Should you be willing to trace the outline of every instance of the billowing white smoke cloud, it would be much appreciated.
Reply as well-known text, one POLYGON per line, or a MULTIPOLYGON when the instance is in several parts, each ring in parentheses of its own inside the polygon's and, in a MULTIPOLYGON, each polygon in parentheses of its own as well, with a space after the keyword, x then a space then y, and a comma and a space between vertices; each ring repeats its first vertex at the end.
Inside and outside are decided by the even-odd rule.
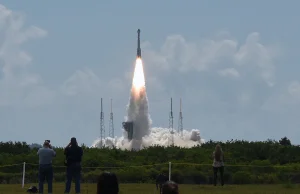
MULTIPOLYGON (((151 128, 149 131, 149 135, 142 137, 140 148, 142 149, 150 146, 157 145, 168 147, 171 143, 171 136, 170 132, 168 128, 151 128)), ((174 138, 174 146, 185 147, 189 148, 194 146, 201 145, 201 143, 204 143, 204 139, 201 139, 200 135, 200 131, 197 129, 192 129, 191 131, 185 130, 183 130, 183 133, 182 138, 176 131, 173 136, 174 138)), ((116 148, 125 149, 132 149, 132 142, 129 142, 127 138, 127 132, 122 129, 123 131, 123 136, 121 137, 111 138, 109 137, 105 138, 104 142, 103 142, 106 147, 110 147, 111 149, 114 145, 116 148)), ((93 147, 100 147, 100 139, 96 139, 92 146, 93 147)))
MULTIPOLYGON (((126 122, 133 122, 133 133, 131 142, 127 138, 127 131, 123 130, 123 137, 117 138, 105 138, 102 143, 105 147, 115 147, 123 149, 132 149, 137 150, 145 148, 151 146, 155 145, 168 146, 172 144, 172 138, 175 146, 186 147, 192 147, 202 143, 199 130, 195 130, 189 131, 184 130, 182 135, 175 132, 172 136, 169 129, 161 128, 151 128, 151 119, 148 110, 148 100, 145 85, 145 81, 142 62, 139 57, 136 61, 136 65, 133 80, 130 98, 128 107, 127 112, 126 122)), ((97 139, 91 147, 101 147, 101 140, 97 139)))

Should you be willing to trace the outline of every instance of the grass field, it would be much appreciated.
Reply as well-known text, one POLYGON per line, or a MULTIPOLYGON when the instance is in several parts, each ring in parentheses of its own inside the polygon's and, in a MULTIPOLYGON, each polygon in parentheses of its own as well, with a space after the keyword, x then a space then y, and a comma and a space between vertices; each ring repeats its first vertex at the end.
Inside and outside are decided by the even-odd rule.
MULTIPOLYGON (((219 186, 215 187, 210 185, 200 186, 202 185, 179 185, 180 194, 220 194, 218 193, 225 194, 300 194, 300 186, 296 185, 226 185, 223 187, 219 186)), ((159 194, 156 190, 155 185, 151 184, 121 184, 120 187, 120 194, 159 194)), ((25 185, 24 189, 21 188, 21 185, 5 184, 0 184, 0 194, 15 194, 26 193, 26 189, 31 185, 25 185)), ((96 184, 82 184, 82 194, 96 194, 96 184)), ((56 183, 54 186, 53 194, 59 194, 64 192, 64 184, 56 183)), ((71 193, 75 193, 74 190, 74 184, 72 184, 72 189, 71 193)), ((38 184, 30 184, 36 186, 38 184)), ((48 186, 45 184, 45 189, 48 186)))

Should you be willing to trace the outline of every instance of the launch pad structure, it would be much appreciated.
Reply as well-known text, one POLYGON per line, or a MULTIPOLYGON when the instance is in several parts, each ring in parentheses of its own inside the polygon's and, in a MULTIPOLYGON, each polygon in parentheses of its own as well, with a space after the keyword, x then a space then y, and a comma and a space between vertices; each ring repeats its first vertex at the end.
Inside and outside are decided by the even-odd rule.
POLYGON ((182 138, 183 136, 183 122, 182 107, 182 100, 180 97, 180 110, 179 114, 178 127, 178 135, 179 133, 182 138))
POLYGON ((172 97, 171 100, 171 109, 169 115, 169 127, 170 137, 171 135, 170 139, 169 144, 170 145, 174 146, 174 136, 173 121, 173 114, 172 101, 172 97))
MULTIPOLYGON (((174 131, 174 127, 173 122, 174 122, 173 118, 174 120, 173 113, 173 100, 171 97, 170 101, 171 99, 170 103, 171 107, 169 115, 169 133, 170 131, 169 145, 175 146, 174 145, 174 136, 175 132, 174 131)), ((178 126, 177 133, 182 139, 183 137, 183 123, 182 106, 182 100, 180 97, 180 109, 179 113, 178 126)))
POLYGON ((134 125, 133 127, 134 123, 132 122, 130 122, 126 121, 128 122, 123 122, 122 125, 124 129, 127 133, 127 137, 130 142, 133 138, 133 129, 134 125))
POLYGON ((100 120, 100 147, 103 147, 104 145, 103 140, 105 137, 105 132, 104 117, 103 108, 102 97, 101 99, 101 105, 100 120))
POLYGON ((110 106, 111 110, 110 114, 109 127, 109 137, 114 138, 114 120, 113 115, 114 117, 112 109, 112 98, 111 101, 110 106))

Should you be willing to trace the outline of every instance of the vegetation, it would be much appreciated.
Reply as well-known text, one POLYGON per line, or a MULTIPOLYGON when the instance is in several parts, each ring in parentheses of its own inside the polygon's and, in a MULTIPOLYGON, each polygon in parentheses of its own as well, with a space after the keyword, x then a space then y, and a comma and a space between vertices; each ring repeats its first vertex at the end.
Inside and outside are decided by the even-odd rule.
MULTIPOLYGON (((241 194, 239 193, 251 194, 297 194, 300 192, 300 188, 295 185, 292 187, 288 187, 285 185, 226 185, 223 187, 218 186, 214 187, 210 185, 179 185, 179 194, 220 194, 218 193, 226 194, 241 194)), ((160 193, 156 190, 155 185, 151 184, 120 184, 120 194, 157 194, 160 193)), ((25 190, 31 185, 26 185, 23 190, 20 185, 16 185, 12 184, 8 185, 0 185, 0 194, 18 194, 25 193, 25 190)), ((96 193, 96 184, 82 184, 82 194, 90 194, 96 193)), ((63 193, 64 189, 64 184, 58 183, 54 185, 54 193, 63 193)), ((47 187, 45 184, 45 191, 47 191, 47 187)), ((74 184, 72 187, 74 193, 74 184)), ((37 185, 36 183, 32 185, 37 185)))
MULTIPOLYGON (((225 154, 225 180, 227 184, 272 184, 281 183, 286 184, 300 181, 300 175, 299 171, 300 167, 300 147, 291 144, 290 140, 285 137, 278 141, 270 140, 262 142, 235 141, 219 142, 210 141, 198 147, 191 148, 167 147, 167 148, 156 146, 138 151, 125 151, 118 149, 111 149, 105 148, 101 149, 93 148, 89 148, 83 145, 84 152, 83 163, 83 182, 91 183, 96 181, 96 179, 102 170, 107 170, 115 172, 122 183, 153 183, 159 172, 163 172, 168 173, 168 163, 172 161, 172 179, 178 183, 191 184, 206 184, 212 182, 212 160, 211 156, 216 144, 220 143, 225 154)), ((26 182, 37 182, 37 173, 38 165, 37 148, 32 148, 24 142, 0 142, 0 183, 19 183, 22 176, 23 162, 26 162, 26 182)), ((57 155, 53 162, 55 173, 55 182, 63 182, 65 179, 65 173, 63 148, 55 148, 57 155)))

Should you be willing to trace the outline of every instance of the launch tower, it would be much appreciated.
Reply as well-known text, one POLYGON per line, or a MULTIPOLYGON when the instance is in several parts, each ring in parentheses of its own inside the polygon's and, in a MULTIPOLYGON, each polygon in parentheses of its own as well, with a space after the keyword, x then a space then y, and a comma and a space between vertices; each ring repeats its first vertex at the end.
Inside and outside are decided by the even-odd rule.
POLYGON ((105 137, 105 130, 104 119, 104 115, 103 108, 102 97, 101 99, 101 105, 100 120, 100 147, 102 148, 104 144, 103 141, 103 140, 105 137))
POLYGON ((109 137, 114 138, 114 123, 113 118, 112 103, 112 98, 111 100, 111 105, 110 103, 111 110, 110 114, 109 129, 109 137))
POLYGON ((182 101, 180 97, 180 110, 179 114, 178 127, 178 135, 179 133, 182 138, 183 136, 183 123, 182 108, 182 101))
POLYGON ((171 100, 171 108, 169 116, 169 125, 170 137, 171 135, 170 140, 171 138, 169 145, 171 144, 173 147, 174 143, 174 136, 173 121, 173 117, 172 102, 172 97, 171 100))

